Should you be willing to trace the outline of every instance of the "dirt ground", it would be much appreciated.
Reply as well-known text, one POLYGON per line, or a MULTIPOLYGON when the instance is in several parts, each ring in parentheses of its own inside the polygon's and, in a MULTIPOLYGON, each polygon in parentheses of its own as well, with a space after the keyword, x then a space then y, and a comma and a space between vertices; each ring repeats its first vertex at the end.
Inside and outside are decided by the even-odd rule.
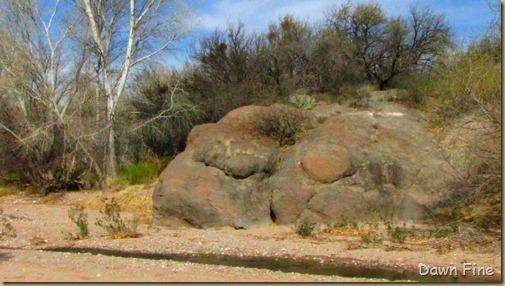
POLYGON ((296 234, 292 226, 275 226, 246 230, 223 228, 206 230, 196 229, 165 229, 149 228, 151 187, 147 186, 119 192, 76 192, 46 197, 12 196, 0 197, 0 207, 3 211, 0 229, 0 281, 7 282, 307 282, 374 282, 387 280, 375 278, 346 277, 334 275, 317 275, 275 271, 266 269, 204 264, 185 261, 159 260, 78 253, 43 251, 49 248, 88 248, 160 254, 178 254, 182 255, 201 254, 241 257, 266 257, 300 259, 314 259, 324 265, 335 263, 343 259, 359 265, 378 265, 415 272, 420 263, 431 266, 454 266, 460 268, 462 263, 474 263, 478 266, 492 267, 495 279, 501 278, 501 241, 499 235, 479 242, 459 243, 447 238, 408 241, 402 244, 386 241, 379 243, 365 243, 355 229, 340 229, 320 232, 310 238, 303 238, 296 234), (93 224, 100 215, 99 211, 114 196, 126 212, 121 214, 126 221, 135 214, 140 217, 139 232, 141 237, 116 239, 109 237, 105 230, 93 224), (68 217, 68 208, 73 205, 81 205, 86 208, 91 234, 89 238, 78 240, 69 238, 69 233, 77 234, 78 228, 68 217), (5 225, 10 223, 12 231, 8 232, 5 225))

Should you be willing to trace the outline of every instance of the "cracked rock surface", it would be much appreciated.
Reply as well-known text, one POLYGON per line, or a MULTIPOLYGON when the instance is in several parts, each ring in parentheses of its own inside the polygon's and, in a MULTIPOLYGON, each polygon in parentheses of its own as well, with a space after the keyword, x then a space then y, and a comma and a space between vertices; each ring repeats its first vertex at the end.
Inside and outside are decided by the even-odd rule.
POLYGON ((254 121, 260 112, 269 112, 270 107, 248 106, 232 111, 219 122, 195 127, 188 137, 186 150, 175 158, 163 172, 153 194, 154 226, 192 226, 202 228, 228 226, 239 228, 248 228, 272 224, 291 224, 302 219, 329 224, 379 220, 386 215, 393 215, 401 219, 422 219, 425 215, 424 210, 440 200, 448 186, 455 178, 454 171, 444 158, 439 145, 417 114, 393 103, 384 103, 382 108, 388 112, 372 112, 365 110, 346 109, 335 104, 321 105, 310 111, 305 111, 307 120, 318 123, 298 134, 294 145, 279 147, 277 142, 254 129, 254 121))

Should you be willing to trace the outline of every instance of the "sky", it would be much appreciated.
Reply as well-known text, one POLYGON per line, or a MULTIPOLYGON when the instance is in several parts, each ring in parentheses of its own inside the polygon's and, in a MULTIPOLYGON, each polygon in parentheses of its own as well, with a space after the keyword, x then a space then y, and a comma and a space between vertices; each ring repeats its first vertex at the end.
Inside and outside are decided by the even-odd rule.
MULTIPOLYGON (((268 24, 287 14, 293 15, 297 19, 311 23, 315 23, 324 19, 325 13, 333 7, 342 5, 349 0, 192 0, 193 11, 192 20, 192 28, 185 37, 176 45, 177 52, 169 57, 168 64, 176 68, 180 67, 188 55, 188 47, 199 40, 203 36, 210 35, 216 28, 225 29, 228 23, 236 24, 240 21, 244 23, 247 31, 254 32, 263 32, 267 30, 268 24)), ((493 16, 492 11, 488 8, 490 1, 494 3, 499 0, 417 0, 412 1, 396 0, 376 0, 382 7, 388 16, 407 16, 411 4, 416 4, 422 7, 427 6, 434 12, 438 14, 445 14, 447 20, 453 28, 456 44, 461 44, 479 37, 486 29, 493 16)), ((355 0, 351 3, 371 2, 368 0, 355 0)))

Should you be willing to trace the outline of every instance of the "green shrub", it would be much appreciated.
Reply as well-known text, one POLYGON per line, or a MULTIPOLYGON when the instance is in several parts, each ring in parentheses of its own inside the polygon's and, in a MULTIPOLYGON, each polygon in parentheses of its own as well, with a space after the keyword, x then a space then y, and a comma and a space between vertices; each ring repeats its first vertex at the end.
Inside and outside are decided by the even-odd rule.
MULTIPOLYGON (((462 142, 468 142, 465 152, 472 154, 479 158, 480 164, 468 164, 464 170, 458 171, 463 174, 460 180, 450 187, 450 191, 446 200, 441 203, 437 216, 437 220, 442 220, 444 224, 462 222, 484 230, 501 229, 502 219, 501 199, 502 181, 501 155, 502 147, 500 137, 502 126, 501 60, 501 56, 490 52, 487 48, 482 48, 481 43, 477 43, 467 48, 457 50, 447 56, 443 62, 437 66, 430 76, 430 81, 420 82, 417 90, 422 91, 423 101, 423 107, 432 125, 450 130, 456 128, 461 129, 478 130, 478 137, 462 137, 462 142)), ((442 229, 441 233, 447 232, 442 229)))
POLYGON ((392 241, 404 244, 407 238, 408 232, 406 228, 407 227, 395 227, 391 224, 388 224, 387 227, 387 231, 392 241))
POLYGON ((16 186, 11 185, 7 185, 3 186, 0 183, 0 197, 4 196, 13 195, 18 193, 22 191, 16 186))
POLYGON ((120 213, 121 209, 119 205, 113 197, 110 202, 105 204, 105 208, 103 211, 99 211, 103 218, 96 220, 95 224, 100 227, 104 228, 111 237, 116 238, 130 238, 137 237, 140 235, 137 231, 138 223, 138 219, 135 217, 130 223, 126 223, 121 217, 120 213))
POLYGON ((22 179, 22 176, 18 173, 12 172, 10 172, 4 175, 0 175, 0 197, 2 196, 6 196, 16 194, 20 192, 21 192, 20 184, 22 179))
POLYGON ((162 160, 155 158, 156 159, 143 160, 135 164, 129 165, 120 165, 118 168, 118 174, 117 183, 124 182, 127 184, 132 185, 145 184, 153 182, 157 178, 159 173, 166 164, 167 163, 164 162, 168 160, 162 160))
POLYGON ((373 91, 378 90, 374 86, 370 85, 359 85, 357 86, 348 86, 342 87, 341 92, 344 100, 348 102, 350 107, 364 108, 368 108, 368 101, 370 98, 373 91))
POLYGON ((306 118, 300 110, 281 105, 274 105, 269 108, 262 111, 257 115, 253 122, 253 128, 259 132, 276 140, 280 146, 293 145, 296 141, 296 133, 301 129, 306 118))
POLYGON ((311 236, 316 227, 316 223, 310 222, 306 220, 304 220, 295 225, 295 232, 299 235, 303 237, 306 237, 311 236))
POLYGON ((79 229, 79 234, 77 235, 70 235, 72 238, 79 239, 85 238, 89 236, 88 218, 83 206, 74 206, 69 208, 68 213, 69 218, 74 222, 79 229))
POLYGON ((370 85, 362 85, 357 88, 356 93, 357 98, 360 99, 370 98, 373 91, 377 90, 374 86, 370 85))
POLYGON ((378 244, 382 243, 382 239, 376 231, 364 231, 360 232, 361 241, 367 244, 378 244))
POLYGON ((310 110, 314 108, 316 104, 316 102, 314 98, 306 94, 296 94, 289 97, 289 102, 298 108, 308 110, 310 110))

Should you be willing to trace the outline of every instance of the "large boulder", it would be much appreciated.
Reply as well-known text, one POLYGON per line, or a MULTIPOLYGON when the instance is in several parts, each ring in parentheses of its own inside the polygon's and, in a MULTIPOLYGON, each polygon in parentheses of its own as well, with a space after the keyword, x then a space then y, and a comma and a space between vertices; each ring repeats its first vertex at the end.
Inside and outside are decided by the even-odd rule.
POLYGON ((188 136, 187 149, 173 160, 160 176, 160 181, 153 194, 154 224, 167 226, 180 225, 189 225, 202 228, 220 226, 233 226, 237 228, 245 228, 264 225, 271 223, 270 212, 270 194, 266 189, 261 187, 264 178, 273 172, 278 160, 278 148, 274 141, 265 137, 257 136, 257 132, 243 125, 248 121, 248 115, 260 107, 247 107, 232 112, 218 123, 201 125, 194 128, 188 136))
POLYGON ((217 123, 198 126, 193 129, 188 137, 186 150, 175 158, 161 175, 153 195, 154 225, 175 226, 185 225, 199 227, 231 226, 239 229, 265 225, 274 222, 278 224, 290 224, 302 219, 327 224, 354 221, 372 221, 391 216, 401 219, 422 219, 426 214, 425 210, 436 204, 442 197, 448 186, 454 179, 454 171, 446 161, 437 142, 417 114, 398 105, 386 104, 377 112, 353 110, 336 105, 325 105, 304 113, 303 119, 311 122, 312 128, 299 133, 296 137, 296 143, 291 146, 280 146, 277 141, 256 130, 255 121, 262 113, 275 111, 274 107, 249 106, 234 110, 217 123))

